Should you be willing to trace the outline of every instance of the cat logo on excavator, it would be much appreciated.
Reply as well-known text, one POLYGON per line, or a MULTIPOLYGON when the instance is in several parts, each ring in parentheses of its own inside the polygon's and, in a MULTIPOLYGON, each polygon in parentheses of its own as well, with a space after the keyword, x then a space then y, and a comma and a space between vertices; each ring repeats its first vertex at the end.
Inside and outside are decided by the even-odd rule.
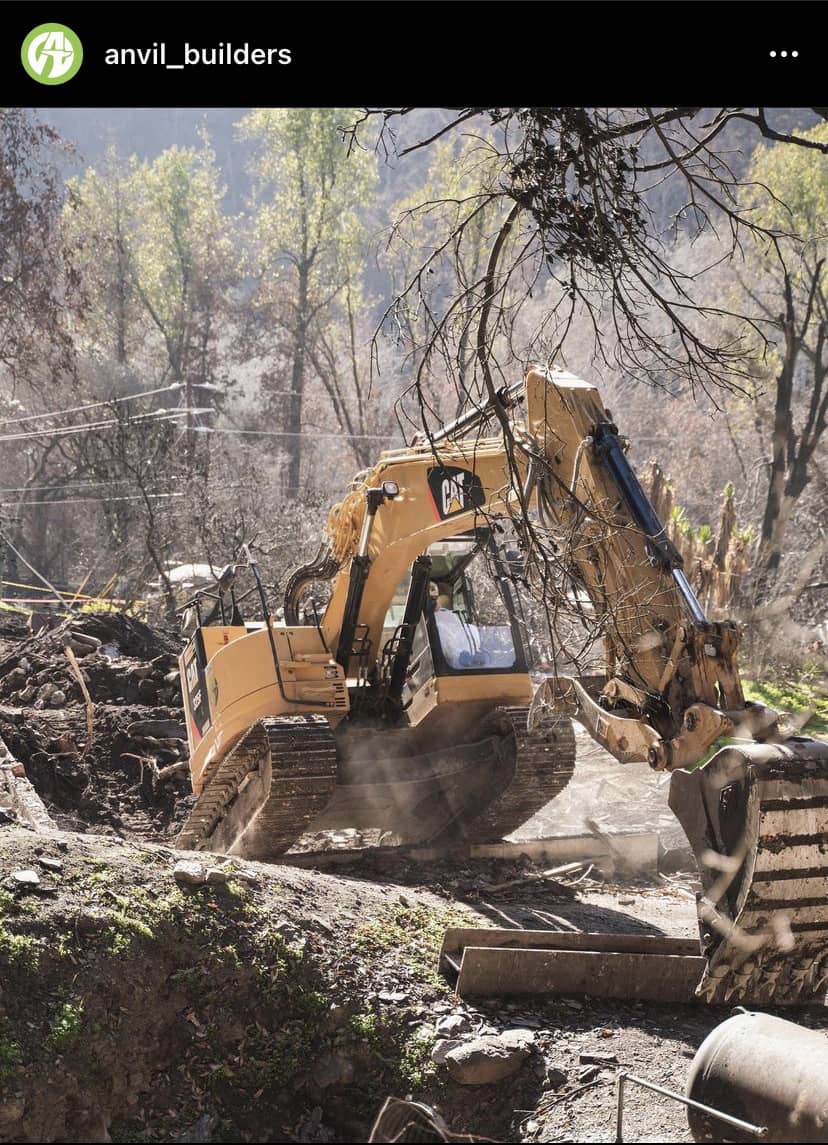
POLYGON ((453 466, 430 468, 427 472, 427 484, 436 519, 441 520, 482 505, 485 497, 480 477, 472 471, 453 466))

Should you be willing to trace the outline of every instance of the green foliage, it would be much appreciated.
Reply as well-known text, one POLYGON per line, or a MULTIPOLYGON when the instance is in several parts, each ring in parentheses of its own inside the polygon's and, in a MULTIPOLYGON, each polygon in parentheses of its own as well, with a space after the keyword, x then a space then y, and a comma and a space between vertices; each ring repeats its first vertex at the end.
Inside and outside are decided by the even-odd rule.
POLYGON ((9 964, 36 969, 39 961, 39 950, 35 939, 27 935, 13 933, 0 923, 0 958, 5 958, 9 964))
POLYGON ((46 1040, 49 1048, 57 1053, 64 1053, 70 1049, 78 1042, 83 1030, 84 1002, 80 1001, 65 1001, 59 1007, 54 1017, 46 1040))
POLYGON ((437 1073, 437 1068, 431 1057, 433 1042, 432 1031, 427 1027, 420 1027, 413 1032, 401 1024, 394 1012, 378 1010, 360 1012, 351 1016, 349 1023, 351 1029, 369 1050, 372 1056, 393 1072, 395 1085, 403 1091, 418 1091, 432 1082, 437 1073))
POLYGON ((5 1019, 0 1019, 0 1082, 14 1072, 17 1066, 21 1063, 22 1057, 21 1047, 17 1041, 6 1034, 6 1028, 8 1024, 5 1019))
MULTIPOLYGON (((813 150, 771 144, 758 146, 753 156, 748 177, 756 184, 751 195, 755 206, 755 221, 782 234, 796 234, 813 247, 822 248, 828 236, 828 171, 824 159, 816 159, 813 150)), ((828 123, 821 123, 810 130, 798 133, 802 138, 828 144, 828 123)))
POLYGON ((744 698, 765 704, 783 715, 787 715, 796 723, 803 734, 823 737, 828 736, 828 698, 816 692, 813 685, 817 677, 815 665, 814 679, 809 682, 806 674, 805 678, 794 681, 763 681, 743 680, 744 698))
POLYGON ((79 248, 90 304, 82 326, 91 353, 104 353, 123 363, 137 357, 145 366, 154 361, 158 379, 169 370, 175 382, 197 370, 197 358, 212 339, 212 326, 220 298, 237 263, 231 238, 231 222, 222 211, 223 190, 213 150, 206 143, 200 148, 169 148, 152 161, 132 157, 127 161, 110 150, 99 168, 89 167, 82 178, 71 181, 72 196, 64 218, 65 235, 79 248))
POLYGON ((377 162, 373 153, 358 148, 350 154, 341 130, 356 118, 355 108, 260 108, 249 113, 239 124, 240 134, 254 145, 251 172, 255 183, 254 198, 255 267, 260 274, 292 277, 304 263, 311 263, 310 292, 318 298, 320 292, 351 277, 352 261, 364 239, 363 211, 369 206, 378 180, 377 162))
POLYGON ((354 946, 360 952, 373 958, 396 951, 416 976, 440 993, 451 993, 447 984, 437 971, 437 958, 445 929, 450 926, 469 925, 469 919, 465 913, 449 908, 433 908, 424 906, 408 907, 396 902, 388 905, 379 917, 357 929, 354 934, 354 946))

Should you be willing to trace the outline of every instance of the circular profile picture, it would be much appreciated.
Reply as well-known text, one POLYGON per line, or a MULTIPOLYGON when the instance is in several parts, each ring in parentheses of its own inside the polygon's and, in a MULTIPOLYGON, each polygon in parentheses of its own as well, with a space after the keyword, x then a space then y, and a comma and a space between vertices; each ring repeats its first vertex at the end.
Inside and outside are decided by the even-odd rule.
POLYGON ((49 23, 37 26, 26 36, 21 49, 21 58, 24 69, 33 80, 46 85, 57 85, 67 82, 79 71, 83 57, 83 49, 80 39, 73 30, 63 24, 49 23))

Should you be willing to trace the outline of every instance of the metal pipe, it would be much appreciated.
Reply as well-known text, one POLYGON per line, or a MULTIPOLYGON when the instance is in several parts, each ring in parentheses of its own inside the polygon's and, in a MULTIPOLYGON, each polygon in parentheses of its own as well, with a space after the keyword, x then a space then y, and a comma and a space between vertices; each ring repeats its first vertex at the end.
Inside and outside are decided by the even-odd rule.
POLYGON ((754 1125, 651 1082, 645 1080, 631 1073, 620 1071, 617 1075, 618 1087, 616 1113, 616 1134, 615 1141, 619 1143, 623 1142, 624 1087, 628 1081, 709 1115, 739 1130, 759 1139, 768 1137, 768 1127, 754 1125))
MULTIPOLYGON (((828 1040, 822 1032, 764 1013, 743 1012, 724 1021, 711 1032, 699 1048, 689 1070, 686 1091, 689 1097, 758 1119, 768 1126, 768 1140, 776 1142, 818 1143, 828 1141, 828 1040)), ((687 1119, 694 1141, 709 1141, 712 1128, 705 1115, 692 1107, 687 1119)), ((746 1140, 736 1135, 733 1140, 746 1140)))
POLYGON ((688 608, 695 623, 700 626, 704 627, 708 624, 706 616, 682 569, 674 568, 672 572, 672 576, 688 608))

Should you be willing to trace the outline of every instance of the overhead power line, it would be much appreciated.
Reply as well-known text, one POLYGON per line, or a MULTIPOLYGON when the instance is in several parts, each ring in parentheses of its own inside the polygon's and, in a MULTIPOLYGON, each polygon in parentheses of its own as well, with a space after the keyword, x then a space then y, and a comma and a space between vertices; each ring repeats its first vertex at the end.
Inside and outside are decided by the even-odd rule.
POLYGON ((149 421, 156 422, 215 412, 209 408, 185 408, 169 410, 159 410, 137 415, 124 422, 114 419, 106 421, 83 423, 79 425, 28 431, 4 435, 0 435, 0 443, 35 439, 46 439, 73 436, 118 426, 124 427, 149 421))
POLYGON ((172 493, 121 495, 114 497, 86 498, 47 499, 26 501, 21 505, 18 501, 0 502, 0 507, 28 508, 30 506, 45 505, 49 506, 54 505, 86 503, 109 504, 113 502, 175 498, 186 497, 185 493, 172 493))
POLYGON ((357 434, 340 432, 330 433, 239 429, 231 428, 198 426, 193 428, 193 432, 232 435, 250 435, 274 437, 296 437, 317 439, 351 439, 389 441, 396 437, 396 434, 357 434))
POLYGON ((67 409, 0 420, 0 426, 50 418, 60 417, 88 410, 137 400, 162 393, 179 391, 185 387, 180 383, 172 383, 172 384, 136 394, 107 400, 88 403, 67 409))

